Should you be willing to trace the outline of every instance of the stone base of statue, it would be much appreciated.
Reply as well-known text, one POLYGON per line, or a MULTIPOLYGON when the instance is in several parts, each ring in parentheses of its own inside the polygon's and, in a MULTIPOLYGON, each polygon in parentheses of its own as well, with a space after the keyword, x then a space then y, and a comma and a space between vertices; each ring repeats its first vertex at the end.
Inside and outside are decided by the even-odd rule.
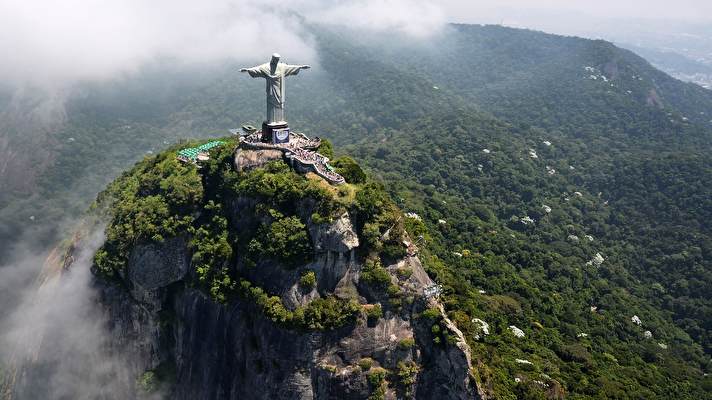
POLYGON ((286 122, 281 122, 271 123, 263 122, 262 127, 262 132, 261 141, 267 143, 281 144, 282 143, 288 143, 290 139, 290 130, 286 122))

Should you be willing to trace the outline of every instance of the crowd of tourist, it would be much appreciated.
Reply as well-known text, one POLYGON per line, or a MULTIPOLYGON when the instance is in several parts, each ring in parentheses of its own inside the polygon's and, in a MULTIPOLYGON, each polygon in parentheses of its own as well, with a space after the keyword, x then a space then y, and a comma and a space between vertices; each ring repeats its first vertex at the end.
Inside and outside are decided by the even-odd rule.
POLYGON ((312 165, 316 173, 333 183, 339 184, 345 182, 344 178, 333 170, 328 164, 328 159, 317 152, 309 149, 314 149, 318 147, 321 141, 317 138, 311 140, 302 134, 294 134, 290 139, 289 143, 274 144, 270 143, 263 143, 261 139, 261 132, 256 132, 245 137, 243 141, 257 147, 274 148, 279 148, 286 152, 291 153, 292 158, 305 165, 312 165))

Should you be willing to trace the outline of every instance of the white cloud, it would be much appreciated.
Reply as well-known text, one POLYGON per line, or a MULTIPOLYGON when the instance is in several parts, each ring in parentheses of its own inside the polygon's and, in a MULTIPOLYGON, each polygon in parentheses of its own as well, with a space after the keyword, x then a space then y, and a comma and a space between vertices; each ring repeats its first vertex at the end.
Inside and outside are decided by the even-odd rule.
POLYGON ((45 397, 51 394, 51 398, 86 398, 125 397, 124 393, 135 379, 122 355, 108 352, 107 342, 109 337, 106 327, 106 316, 96 304, 96 294, 90 283, 90 266, 94 252, 103 240, 103 226, 89 235, 75 254, 76 258, 69 271, 54 271, 45 275, 39 288, 31 282, 43 260, 37 255, 25 255, 21 260, 0 269, 0 289, 5 297, 13 296, 13 303, 4 305, 10 307, 0 319, 0 363, 6 367, 2 374, 14 374, 12 391, 19 398, 45 397))
POLYGON ((597 1, 583 0, 483 0, 468 1, 458 0, 440 0, 444 10, 448 10, 448 17, 470 21, 489 18, 501 18, 507 16, 498 11, 505 11, 512 12, 521 11, 523 16, 532 11, 538 11, 549 13, 552 19, 563 13, 583 13, 591 16, 609 18, 652 18, 657 19, 712 20, 712 3, 707 0, 679 0, 673 3, 668 0, 601 0, 597 1))
POLYGON ((423 36, 438 30, 444 22, 444 15, 432 0, 355 0, 336 2, 325 0, 299 0, 289 3, 273 0, 217 0, 206 2, 187 0, 0 0, 0 54, 4 55, 0 68, 0 83, 28 84, 45 87, 55 87, 83 80, 103 80, 130 73, 155 60, 172 60, 176 62, 210 62, 223 59, 253 59, 279 51, 290 60, 313 61, 314 51, 303 29, 302 16, 314 21, 372 30, 396 30, 410 35, 423 36))
POLYGON ((265 11, 269 3, 247 0, 236 2, 219 0, 208 3, 160 0, 145 1, 137 0, 112 1, 90 0, 41 1, 35 0, 7 0, 0 3, 0 53, 8 55, 0 67, 0 79, 5 81, 47 85, 54 83, 104 79, 136 70, 144 64, 160 58, 174 59, 179 62, 212 61, 222 58, 259 53, 267 54, 274 48, 289 48, 292 54, 308 54, 311 48, 299 34, 298 23, 294 18, 265 11))
POLYGON ((323 23, 328 23, 347 26, 358 29, 365 29, 371 31, 396 31, 417 37, 424 37, 438 32, 444 25, 446 21, 445 11, 438 2, 426 0, 353 0, 339 3, 333 6, 322 7, 319 1, 313 1, 306 15, 311 19, 323 23))

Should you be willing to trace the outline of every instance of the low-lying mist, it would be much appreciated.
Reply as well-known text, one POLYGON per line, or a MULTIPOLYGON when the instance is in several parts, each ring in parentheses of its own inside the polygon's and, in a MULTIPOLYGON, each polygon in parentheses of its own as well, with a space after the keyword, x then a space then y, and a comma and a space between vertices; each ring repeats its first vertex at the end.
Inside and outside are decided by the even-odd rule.
POLYGON ((103 228, 97 229, 81 241, 73 256, 74 260, 69 269, 60 271, 59 267, 46 268, 38 279, 37 272, 43 261, 40 256, 29 254, 11 265, 0 270, 0 292, 6 306, 0 324, 0 366, 4 383, 4 391, 0 392, 0 397, 18 399, 62 399, 129 398, 129 389, 137 378, 130 374, 125 360, 109 351, 109 335, 107 331, 106 316, 96 301, 96 294, 92 288, 90 267, 93 254, 103 241, 103 228))

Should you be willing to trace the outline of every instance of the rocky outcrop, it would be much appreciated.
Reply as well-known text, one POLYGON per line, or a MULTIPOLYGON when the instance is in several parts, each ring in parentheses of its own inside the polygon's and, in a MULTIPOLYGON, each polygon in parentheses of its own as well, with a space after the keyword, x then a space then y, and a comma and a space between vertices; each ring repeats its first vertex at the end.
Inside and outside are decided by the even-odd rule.
POLYGON ((239 171, 248 170, 265 164, 269 162, 283 159, 283 151, 273 149, 251 150, 246 150, 238 149, 235 154, 234 162, 235 168, 239 171))
MULTIPOLYGON (((284 328, 265 317, 257 306, 246 300, 235 300, 227 304, 218 304, 187 282, 191 255, 187 238, 166 239, 162 244, 137 245, 131 253, 120 283, 96 280, 102 303, 109 312, 114 351, 130 354, 132 373, 139 377, 147 371, 171 371, 174 378, 163 388, 172 399, 367 399, 376 389, 368 380, 369 371, 359 366, 361 359, 371 359, 373 369, 387 369, 385 398, 452 399, 475 399, 481 397, 470 372, 471 364, 469 349, 457 327, 448 320, 439 302, 422 298, 423 289, 433 283, 415 255, 410 255, 386 267, 401 292, 400 305, 393 305, 385 292, 363 291, 364 284, 360 280, 361 263, 355 255, 359 240, 348 214, 344 213, 330 223, 316 224, 310 222, 307 226, 315 253, 311 261, 300 267, 288 268, 267 259, 240 273, 271 294, 278 294, 287 308, 294 309, 318 298, 330 295, 356 300, 367 308, 378 302, 384 311, 381 317, 368 319, 363 314, 354 323, 332 331, 306 332, 284 328), (437 308, 456 343, 435 344, 431 333, 432 321, 419 317, 425 308, 437 308), (400 383, 396 371, 404 361, 418 366, 417 382, 406 387, 400 383), (318 279, 315 289, 305 289, 299 285, 301 271, 312 270, 318 279), (408 269, 410 274, 397 273, 408 269)), ((251 229, 260 222, 253 214, 255 201, 247 198, 231 199, 230 220, 235 229, 251 229)), ((300 207, 308 214, 308 203, 300 207)))
POLYGON ((184 278, 188 272, 190 259, 188 254, 187 241, 183 238, 172 238, 160 243, 137 245, 130 254, 128 265, 125 274, 126 281, 130 284, 131 296, 136 300, 159 310, 161 306, 160 298, 164 288, 184 278))
POLYGON ((319 252, 330 251, 340 253, 347 253, 359 246, 359 241, 349 217, 348 213, 344 213, 332 223, 326 224, 310 224, 309 231, 313 241, 315 251, 319 252))
MULTIPOLYGON (((426 387, 420 386, 417 398, 442 399, 440 398, 459 399, 486 398, 484 392, 479 388, 471 384, 470 370, 472 366, 471 352, 462 333, 452 321, 447 317, 441 304, 431 300, 428 305, 439 309, 449 333, 455 337, 455 344, 447 346, 443 351, 433 351, 432 347, 424 346, 427 358, 434 363, 434 367, 426 368, 420 378, 431 383, 426 387)), ((432 334, 424 330, 428 327, 416 324, 416 329, 424 329, 417 334, 420 341, 432 334)))

